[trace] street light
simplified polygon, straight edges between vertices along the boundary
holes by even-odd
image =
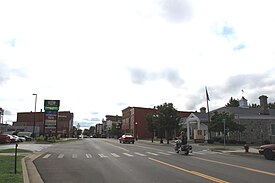
[[[136,142],[138,139],[138,128],[137,127],[138,123],[136,122],[135,121],[136,129]]]
[[[35,129],[36,115],[36,110],[37,98],[37,94],[32,94],[35,95],[35,104],[34,115],[33,128],[33,136],[35,139]]]

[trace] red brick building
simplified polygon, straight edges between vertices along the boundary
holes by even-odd
[[[148,131],[146,117],[147,114],[156,114],[157,110],[152,108],[132,107],[128,107],[122,110],[122,123],[121,127],[124,134],[125,133],[131,134],[136,138],[141,138],[139,139],[146,138],[151,138],[152,136],[152,134]],[[180,116],[183,118],[187,118],[192,112],[186,112],[178,111]]]
[[[49,129],[44,129],[44,112],[20,112],[18,113],[17,114],[17,120],[13,125],[14,127],[19,126],[29,127],[33,128],[34,122],[35,119],[35,135],[37,136],[42,135],[45,133],[50,133]],[[57,134],[59,134],[63,137],[71,137],[72,133],[73,125],[73,115],[74,114],[69,111],[60,111],[58,112],[57,129]],[[29,131],[30,128],[25,128]],[[50,132],[55,134],[55,131]]]

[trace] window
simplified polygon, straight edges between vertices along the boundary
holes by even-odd
[[[271,135],[275,135],[275,124],[271,124]]]

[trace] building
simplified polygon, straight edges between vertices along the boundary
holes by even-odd
[[[50,129],[44,128],[44,123],[45,113],[43,112],[21,112],[17,113],[17,121],[12,124],[14,125],[10,128],[12,128],[16,131],[33,131],[33,126],[35,126],[34,132],[36,136],[38,136],[51,133],[52,134],[56,134],[56,132],[63,137],[71,137],[73,132],[73,120],[74,114],[69,111],[59,111],[58,114],[57,125],[57,129]]]
[[[275,109],[269,109],[268,107],[267,96],[263,95],[259,97],[260,103],[260,108],[252,108],[248,106],[247,100],[243,96],[239,102],[239,107],[222,107],[209,112],[210,117],[214,115],[214,111],[220,113],[225,112],[230,114],[234,114],[234,119],[236,123],[241,124],[245,126],[244,132],[237,132],[228,134],[228,140],[231,140],[239,142],[257,144],[262,144],[268,142],[275,143]],[[184,121],[187,125],[189,120],[189,138],[193,139],[194,133],[194,129],[200,128],[206,130],[206,134],[208,130],[207,126],[208,124],[208,115],[204,110],[199,113],[193,113]],[[214,136],[219,136],[224,137],[222,133],[214,134]],[[225,128],[226,126],[226,120],[225,122]],[[205,140],[209,139],[207,137]],[[200,127],[197,125],[200,124]]]
[[[102,120],[103,127],[103,131],[102,133],[103,137],[110,137],[110,134],[109,133],[112,128],[113,125],[117,126],[116,127],[120,125],[122,122],[122,116],[114,115],[116,116],[112,115],[106,115],[105,118],[106,116],[106,120]]]
[[[157,112],[157,110],[153,108],[133,107],[128,107],[122,110],[122,123],[121,127],[124,134],[132,134],[136,139],[151,138],[152,136],[152,134],[148,131],[147,124],[146,115],[149,114],[156,114]],[[183,118],[187,118],[190,114],[192,112],[186,112],[178,111],[180,116]],[[156,131],[154,134],[154,136],[162,132],[160,132]]]

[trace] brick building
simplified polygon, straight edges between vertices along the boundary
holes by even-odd
[[[45,113],[43,112],[20,112],[18,113],[17,114],[17,121],[13,123],[13,127],[15,130],[24,131],[30,131],[30,129],[33,129],[34,121],[35,119],[35,134],[36,136],[43,135],[44,133],[48,134],[51,133],[55,134],[55,130],[53,131],[49,129],[45,129],[44,127],[44,123]],[[57,134],[59,134],[63,137],[71,137],[73,132],[72,133],[73,125],[73,120],[74,114],[69,111],[59,111],[58,113],[57,128]],[[17,127],[19,128],[17,130],[16,127]],[[21,128],[24,127],[26,128]]]
[[[157,110],[152,108],[132,107],[128,107],[122,110],[122,124],[121,126],[123,133],[131,134],[136,138],[141,138],[139,139],[146,138],[151,138],[152,136],[152,134],[148,131],[147,124],[146,115],[149,114],[156,114]],[[192,112],[186,112],[178,111],[180,116],[183,118],[187,118],[191,113]],[[160,132],[156,132],[156,134],[158,133]]]

